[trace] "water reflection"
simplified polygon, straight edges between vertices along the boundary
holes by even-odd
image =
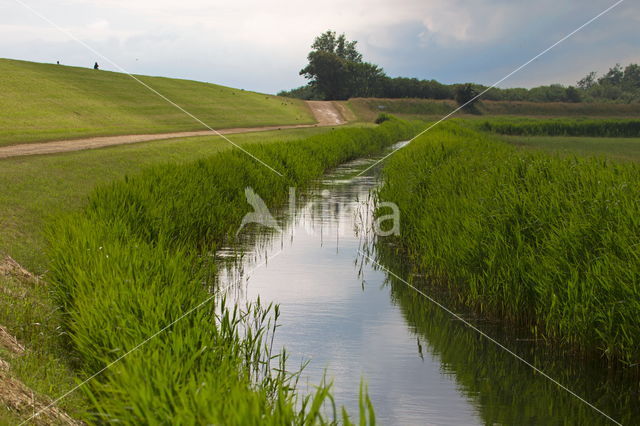
[[[355,177],[358,171],[367,167],[374,160],[360,160],[339,168],[319,181],[316,188],[276,215],[283,230],[279,235],[251,225],[243,231],[237,244],[216,253],[220,267],[220,287],[230,286],[231,297],[239,301],[253,301],[259,296],[263,303],[275,302],[281,305],[280,326],[275,336],[275,348],[286,347],[291,367],[310,361],[303,374],[302,391],[320,382],[325,374],[334,384],[333,392],[338,405],[345,405],[351,413],[358,413],[358,390],[361,378],[365,380],[381,424],[606,424],[606,419],[449,315],[400,282],[389,278],[378,266],[358,254],[361,249],[385,266],[455,307],[454,300],[409,271],[393,247],[374,238],[371,233],[373,202],[371,191],[378,184],[375,175]],[[547,352],[541,343],[517,339],[527,336],[502,330],[500,325],[469,318],[489,333],[617,419],[632,423],[638,413],[637,382],[618,374],[602,375],[602,367]]]

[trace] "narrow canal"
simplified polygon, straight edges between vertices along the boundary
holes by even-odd
[[[616,424],[593,408],[535,371],[386,272],[391,270],[440,301],[617,421],[630,424],[639,418],[638,380],[623,370],[610,371],[600,362],[577,359],[509,328],[468,314],[438,288],[433,288],[419,275],[412,275],[399,254],[382,237],[377,239],[372,230],[375,189],[379,183],[379,170],[373,169],[363,177],[356,174],[373,163],[373,158],[348,163],[328,174],[311,190],[281,211],[273,213],[280,229],[249,225],[241,231],[238,244],[218,251],[220,288],[229,288],[227,296],[242,303],[260,298],[263,303],[279,303],[281,314],[273,346],[287,349],[289,369],[295,369],[306,363],[299,386],[302,392],[321,382],[324,377],[333,383],[332,391],[337,404],[357,417],[360,382],[366,383],[379,423],[404,425],[543,424]]]

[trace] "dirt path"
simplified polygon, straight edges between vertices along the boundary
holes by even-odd
[[[37,155],[100,148],[109,146],[178,138],[198,136],[217,135],[216,132],[207,130],[203,131],[178,132],[158,134],[146,134],[111,136],[46,142],[15,145],[0,147],[0,158],[5,158],[19,156]],[[219,130],[218,133],[225,135],[273,130],[303,128],[340,125],[346,122],[342,115],[333,103],[329,101],[306,101],[318,124],[300,125],[266,126],[250,128],[236,128]]]
[[[323,126],[340,125],[345,123],[346,121],[341,113],[333,102],[329,101],[307,101],[307,105],[309,106],[318,122],[318,125]]]

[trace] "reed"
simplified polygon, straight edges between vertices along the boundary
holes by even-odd
[[[320,384],[315,392],[301,398],[295,389],[297,375],[286,370],[286,352],[276,352],[269,346],[279,308],[258,303],[242,307],[228,305],[220,297],[190,312],[211,297],[211,287],[216,271],[209,255],[236,231],[244,214],[252,210],[244,198],[244,187],[251,186],[271,206],[284,201],[290,185],[304,187],[326,170],[348,160],[373,153],[416,132],[420,125],[391,120],[375,128],[351,128],[312,137],[305,140],[251,147],[251,153],[284,174],[281,178],[246,155],[237,151],[226,152],[192,163],[154,167],[122,181],[101,187],[91,197],[88,207],[80,213],[61,218],[49,231],[51,265],[48,278],[54,286],[55,296],[64,313],[66,332],[87,376],[135,350],[82,388],[91,399],[94,413],[87,421],[132,424],[313,424],[339,420],[330,393],[330,384]],[[139,344],[166,327],[165,331],[138,348]]]
[[[640,137],[640,120],[624,119],[559,119],[537,120],[507,120],[493,119],[476,124],[479,129],[490,132],[507,135],[534,136],[582,136],[605,137]]]
[[[492,136],[453,124],[447,124],[429,132],[390,158],[384,170],[384,184],[380,191],[381,199],[398,203],[402,216],[400,243],[418,268],[427,272],[432,279],[449,285],[468,306],[511,323],[529,326],[537,335],[632,364],[640,357],[640,223],[640,168],[634,164],[619,164],[602,159],[557,157],[542,153],[517,150]]]

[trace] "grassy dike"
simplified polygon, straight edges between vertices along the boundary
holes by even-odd
[[[400,243],[416,267],[427,272],[432,279],[452,288],[466,304],[488,315],[531,328],[537,334],[558,342],[633,364],[640,358],[640,286],[640,205],[638,201],[640,170],[637,164],[619,164],[600,159],[563,158],[546,154],[519,150],[489,135],[448,123],[432,130],[389,159],[384,170],[384,184],[380,192],[381,199],[398,203],[402,214]]]
[[[84,375],[90,375],[135,348],[138,344],[189,312],[187,316],[104,372],[81,389],[92,400],[89,421],[115,421],[127,424],[254,424],[313,423],[337,420],[322,418],[320,404],[331,401],[328,387],[321,385],[313,395],[301,400],[296,395],[290,373],[269,369],[269,358],[280,355],[271,352],[267,343],[274,328],[272,313],[277,317],[277,308],[256,305],[244,307],[226,306],[223,301],[212,302],[190,312],[210,297],[209,287],[216,270],[208,255],[236,229],[241,219],[250,209],[244,198],[244,187],[251,186],[270,206],[284,201],[289,186],[304,187],[329,168],[354,158],[376,152],[396,141],[414,134],[420,126],[394,120],[376,128],[342,129],[294,143],[252,146],[250,152],[284,174],[281,178],[241,152],[229,151],[192,163],[158,166],[96,191],[84,211],[62,218],[50,231],[50,271],[47,277],[55,290],[55,298],[62,308],[65,328]]]
[[[205,130],[203,126],[149,90],[126,74],[75,67],[4,59],[0,59],[0,146],[13,144],[96,136]],[[302,101],[257,93],[197,81],[145,76],[135,76],[140,80],[185,109],[215,129],[293,124],[309,124],[315,122],[310,110]]]

